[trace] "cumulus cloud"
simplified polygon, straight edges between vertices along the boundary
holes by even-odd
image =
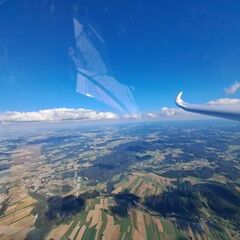
[[[240,91],[240,82],[236,81],[230,86],[231,87],[225,88],[225,92],[228,94],[233,94],[237,92],[239,89]]]
[[[1,113],[0,114],[0,122],[23,122],[54,121],[75,120],[96,120],[113,119],[117,119],[118,115],[114,113],[110,112],[100,112],[88,109],[79,109],[61,108],[58,108],[54,109],[50,109],[42,110],[34,112],[24,112],[12,111]]]
[[[157,118],[159,117],[159,114],[150,112],[148,113],[146,113],[146,117],[149,118],[154,118],[152,119]]]
[[[182,112],[182,110],[177,108],[173,108],[163,107],[160,112],[160,115],[170,117],[174,116],[179,115],[185,114],[183,110]]]
[[[193,118],[197,115],[181,110],[183,109],[175,108],[163,107],[159,110],[161,111],[153,112],[146,113],[146,118],[149,119],[160,119],[158,120],[165,119],[178,119],[176,120]]]

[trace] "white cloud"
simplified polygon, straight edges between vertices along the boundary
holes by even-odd
[[[230,86],[231,87],[225,88],[225,92],[228,94],[233,94],[237,92],[239,89],[240,91],[240,82],[236,81]]]
[[[186,113],[182,110],[178,108],[173,108],[163,107],[160,112],[160,115],[170,117],[174,116],[179,115],[185,114]]]
[[[211,101],[208,102],[207,105],[229,105],[236,104],[240,104],[240,99],[223,98],[221,98],[219,99]]]
[[[154,112],[152,112],[146,113],[146,118],[149,119],[169,119],[178,119],[176,120],[184,119],[188,119],[195,118],[196,114],[193,114],[185,111],[179,108],[176,108],[162,107],[160,111]]]
[[[148,112],[150,113],[146,113],[146,117],[149,118],[157,118],[160,116],[156,113],[154,113]]]
[[[55,108],[57,109],[52,109],[40,110],[36,112],[22,112],[12,111],[1,113],[0,114],[0,122],[21,122],[26,121],[24,122],[41,121],[54,121],[75,120],[96,120],[113,119],[117,119],[118,115],[114,113],[110,112],[98,112],[93,110],[87,109],[79,109],[59,108]]]

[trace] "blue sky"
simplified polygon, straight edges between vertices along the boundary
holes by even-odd
[[[174,0],[162,1],[153,0],[79,1],[35,1],[26,0],[21,3],[14,1],[7,5],[0,6],[0,57],[1,62],[0,75],[0,111],[36,111],[43,109],[66,107],[67,108],[86,108],[100,110],[112,110],[93,99],[82,96],[75,91],[75,79],[70,75],[71,63],[68,56],[68,48],[74,45],[74,39],[72,17],[76,15],[94,24],[101,33],[106,45],[106,51],[111,71],[120,82],[133,86],[135,90],[134,95],[139,108],[144,112],[160,110],[163,106],[175,107],[174,100],[178,92],[182,90],[186,99],[192,102],[207,102],[213,99],[228,97],[223,90],[235,81],[240,81],[240,1],[234,1],[183,1]],[[237,99],[240,95],[238,92],[232,96]]]

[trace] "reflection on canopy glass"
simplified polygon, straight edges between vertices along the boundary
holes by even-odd
[[[140,118],[140,113],[138,107],[135,102],[133,95],[132,90],[129,86],[122,84],[113,76],[111,76],[109,72],[101,52],[104,52],[104,41],[92,26],[88,24],[84,25],[79,22],[76,18],[73,19],[74,25],[75,36],[76,44],[76,51],[70,48],[70,54],[76,66],[77,72],[77,84],[76,88],[77,92],[85,95],[88,97],[92,97],[108,105],[123,117]],[[99,46],[99,50],[98,51],[97,46]]]

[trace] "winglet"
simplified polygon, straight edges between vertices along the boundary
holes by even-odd
[[[179,93],[177,96],[175,101],[176,105],[181,106],[183,102],[182,97],[181,99],[183,92],[182,91],[180,92]]]

